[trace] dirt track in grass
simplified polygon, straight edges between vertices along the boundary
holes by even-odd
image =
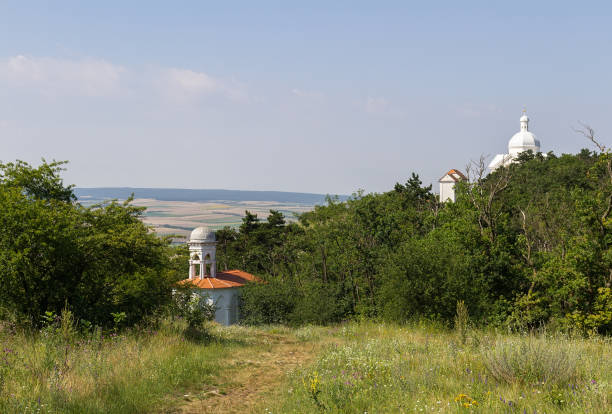
[[[259,338],[266,345],[233,349],[227,359],[223,361],[224,371],[217,380],[215,385],[206,385],[202,389],[183,397],[185,402],[171,413],[183,414],[206,413],[250,413],[256,406],[260,408],[263,401],[268,398],[274,398],[274,394],[280,392],[280,387],[288,372],[309,364],[313,359],[322,345],[322,341],[314,341],[302,342],[289,335],[281,334],[266,334]]]

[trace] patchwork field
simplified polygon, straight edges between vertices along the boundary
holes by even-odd
[[[153,226],[159,234],[174,234],[185,237],[196,227],[204,225],[216,230],[228,226],[239,226],[247,210],[263,219],[267,217],[271,209],[280,211],[290,220],[296,220],[296,214],[311,210],[314,206],[310,205],[287,203],[251,201],[237,202],[198,202],[176,201],[163,201],[151,199],[134,199],[134,205],[146,207],[144,222]]]
[[[247,210],[264,220],[272,209],[281,211],[289,221],[296,220],[296,215],[313,209],[316,204],[324,204],[326,195],[319,194],[263,191],[161,189],[141,188],[76,188],[75,193],[83,205],[90,205],[114,199],[124,200],[132,194],[136,195],[133,205],[146,207],[144,222],[154,227],[155,231],[163,235],[177,235],[177,241],[185,237],[196,227],[204,225],[216,230],[227,226],[234,227],[239,226]],[[347,196],[340,196],[340,199],[345,200]]]

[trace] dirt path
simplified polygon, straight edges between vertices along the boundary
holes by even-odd
[[[299,342],[289,336],[265,334],[266,347],[252,349],[248,347],[232,351],[232,355],[223,364],[227,364],[223,375],[218,380],[216,386],[204,389],[197,393],[185,397],[186,403],[174,412],[183,414],[206,413],[248,413],[265,397],[280,391],[279,387],[288,372],[311,362],[321,344],[310,342]]]

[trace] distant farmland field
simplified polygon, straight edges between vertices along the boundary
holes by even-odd
[[[316,204],[325,204],[325,195],[319,194],[261,191],[206,190],[133,188],[76,188],[75,193],[83,205],[90,205],[113,199],[124,200],[134,193],[134,205],[146,207],[144,222],[154,227],[156,232],[167,235],[174,234],[180,237],[186,237],[194,227],[205,225],[215,230],[227,226],[238,227],[246,210],[258,215],[259,218],[265,219],[271,210],[279,210],[290,220],[295,220],[297,214],[312,210]],[[346,200],[347,196],[340,196],[340,200]]]

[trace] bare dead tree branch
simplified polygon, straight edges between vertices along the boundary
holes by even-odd
[[[590,126],[588,124],[578,121],[582,128],[577,128],[571,127],[574,131],[582,135],[587,139],[593,143],[602,153],[606,153],[609,149],[604,145],[596,138],[594,129]]]
[[[500,193],[507,187],[510,180],[510,172],[509,168],[502,167],[497,170],[497,175],[491,179],[487,179],[487,156],[481,155],[477,161],[471,161],[466,167],[466,171],[468,179],[468,193],[471,202],[478,212],[478,221],[481,233],[484,234],[486,228],[490,229],[492,241],[495,237],[495,225],[497,218],[501,215],[501,211],[494,212],[494,202]]]
[[[601,153],[606,154],[607,157],[606,162],[606,168],[608,175],[610,185],[612,185],[612,156],[610,156],[610,149],[600,142],[596,137],[594,129],[590,126],[580,121],[578,121],[582,128],[581,129],[573,128],[575,132],[576,132],[582,135],[590,141],[599,149]],[[604,232],[604,223],[607,218],[612,210],[612,193],[611,191],[607,198],[607,205],[605,210],[600,219],[600,226]]]
[[[522,217],[522,221],[521,225],[524,237],[525,238],[526,252],[522,254],[527,264],[532,270],[532,275],[530,287],[527,294],[527,297],[531,297],[536,281],[537,272],[535,264],[532,258],[532,249],[534,244],[534,240],[530,238],[528,230],[527,221],[527,215],[526,211],[529,206],[524,210],[521,208],[519,208]]]
[[[585,123],[578,121],[582,128],[580,129],[573,128],[575,132],[579,133],[594,144],[600,151],[600,152],[606,156],[606,168],[608,175],[610,185],[612,185],[612,156],[610,153],[610,149],[600,142],[596,137],[594,129]],[[610,191],[607,198],[607,205],[605,210],[600,218],[600,227],[603,234],[606,231],[604,223],[612,210],[612,191]],[[609,276],[605,286],[609,287],[612,286],[612,269],[609,269]]]

